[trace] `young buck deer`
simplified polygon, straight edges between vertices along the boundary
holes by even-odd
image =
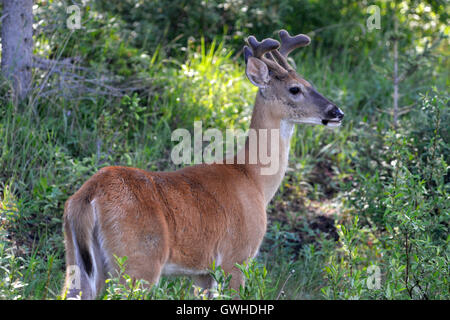
[[[247,78],[259,89],[255,101],[250,128],[256,132],[256,149],[248,139],[233,161],[244,154],[244,163],[231,162],[195,165],[172,172],[149,172],[135,168],[121,167],[106,167],[91,177],[65,204],[64,223],[67,272],[64,293],[73,298],[93,299],[101,292],[108,274],[118,271],[114,256],[127,256],[126,271],[133,279],[143,279],[152,284],[157,283],[161,275],[189,275],[194,277],[196,283],[203,288],[209,288],[215,284],[208,271],[213,262],[232,276],[230,286],[237,290],[244,284],[243,277],[235,265],[255,256],[265,234],[267,225],[266,208],[282,181],[288,164],[289,146],[294,124],[303,123],[337,126],[341,124],[344,114],[337,106],[318,93],[312,85],[298,75],[286,58],[292,50],[309,44],[311,39],[302,34],[292,37],[283,29],[279,34],[282,43],[269,38],[259,42],[251,35],[247,41],[250,47],[244,46]],[[261,170],[269,166],[258,159],[252,163],[248,160],[260,149],[265,149],[270,153],[278,154],[278,166],[274,172],[263,174]],[[261,139],[264,130],[277,139]],[[74,283],[74,270],[79,279]]]

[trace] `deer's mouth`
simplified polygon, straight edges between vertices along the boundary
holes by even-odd
[[[334,119],[323,119],[322,122],[323,125],[331,127],[336,127],[341,125],[342,121],[342,119],[336,118]]]

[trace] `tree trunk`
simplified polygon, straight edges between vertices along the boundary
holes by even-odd
[[[13,93],[13,97],[20,100],[26,97],[31,87],[33,38],[32,37],[33,11],[32,13],[33,0],[3,0],[2,25],[1,39],[2,41],[2,54],[1,69],[4,77],[12,82]]]

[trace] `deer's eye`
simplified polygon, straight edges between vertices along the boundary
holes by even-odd
[[[294,95],[296,95],[300,93],[301,91],[299,87],[296,86],[294,87],[289,88],[289,92]]]

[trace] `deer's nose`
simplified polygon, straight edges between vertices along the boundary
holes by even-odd
[[[329,112],[328,110],[328,115],[331,119],[338,118],[340,120],[344,117],[344,113],[336,106],[333,106]]]

